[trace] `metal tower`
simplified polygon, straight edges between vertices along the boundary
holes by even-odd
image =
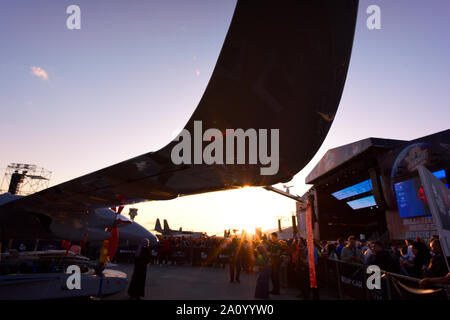
[[[0,193],[9,192],[13,194],[24,195],[28,195],[44,189],[48,187],[52,172],[50,171],[32,164],[11,163],[11,164],[7,166],[0,188]]]

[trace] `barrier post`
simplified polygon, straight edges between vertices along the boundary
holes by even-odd
[[[363,268],[363,284],[362,284],[365,290],[366,298],[366,300],[371,300],[371,298],[368,287],[367,286],[367,268],[365,265],[361,268]]]
[[[335,261],[336,267],[337,283],[338,291],[338,295],[339,299],[342,299],[342,292],[340,280],[339,261]]]
[[[386,282],[387,294],[387,298],[388,300],[392,300],[391,286],[390,279],[390,275],[387,273],[385,273],[386,277]]]
[[[320,259],[319,257],[319,267],[320,265],[321,272],[319,272],[319,281],[321,280],[324,287],[329,287],[329,274],[328,269],[329,271],[328,264],[329,263],[328,259]]]

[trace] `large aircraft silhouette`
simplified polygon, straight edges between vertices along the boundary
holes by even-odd
[[[358,5],[358,0],[320,1],[288,1],[280,3],[259,0],[255,1],[238,1],[231,23],[213,73],[201,100],[184,129],[193,132],[194,121],[201,121],[204,129],[215,128],[224,133],[226,129],[279,129],[279,171],[273,175],[260,175],[261,164],[204,164],[176,165],[171,160],[171,150],[177,142],[173,141],[158,151],[148,153],[49,188],[31,195],[0,204],[0,229],[4,238],[56,236],[66,239],[81,239],[91,228],[99,232],[88,233],[98,239],[109,237],[108,227],[115,223],[114,215],[105,213],[104,209],[145,201],[158,200],[167,200],[182,196],[249,186],[265,186],[288,181],[310,161],[326,137],[337,110],[343,90],[351,55]]]
[[[162,229],[161,224],[159,219],[157,219],[155,225],[154,230],[160,233],[165,236],[169,236],[178,237],[182,236],[194,238],[203,237],[207,234],[203,232],[186,231],[183,231],[181,227],[177,230],[170,229],[168,222],[165,218],[163,221],[164,226]]]

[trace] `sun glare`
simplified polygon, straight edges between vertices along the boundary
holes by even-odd
[[[182,197],[166,202],[153,202],[134,205],[138,208],[141,208],[137,217],[137,222],[141,223],[151,230],[153,229],[157,218],[168,219],[171,229],[181,227],[185,230],[201,231],[206,232],[210,235],[223,235],[223,230],[236,230],[239,235],[243,229],[249,234],[255,234],[255,227],[264,230],[272,229],[277,227],[277,217],[290,215],[291,211],[296,209],[294,201],[257,187],[244,187],[234,190]],[[185,220],[187,215],[191,217],[190,221]]]

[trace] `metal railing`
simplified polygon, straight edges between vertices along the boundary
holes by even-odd
[[[371,273],[367,273],[368,265],[354,263],[328,258],[319,258],[318,268],[318,275],[319,287],[324,287],[336,293],[337,297],[342,298],[350,298],[364,300],[390,300],[427,299],[450,300],[450,286],[441,284],[436,284],[430,285],[430,289],[419,288],[419,283],[421,279],[382,270],[380,275],[381,289],[369,289],[367,285],[367,280]]]

